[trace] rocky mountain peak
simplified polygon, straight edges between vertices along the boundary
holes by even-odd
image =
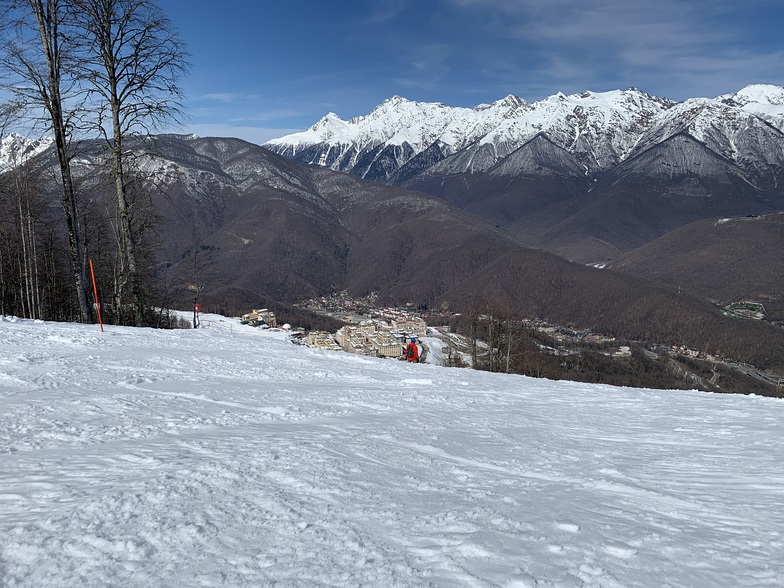
[[[0,139],[0,173],[7,171],[17,166],[22,164],[30,158],[40,153],[50,146],[53,142],[52,138],[30,139],[19,134],[12,132]]]
[[[517,109],[527,105],[527,102],[521,98],[517,96],[510,94],[504,98],[494,102],[491,106],[497,107],[513,109]]]

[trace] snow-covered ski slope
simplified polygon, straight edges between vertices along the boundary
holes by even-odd
[[[159,586],[461,586],[488,587],[783,586],[784,578],[784,402],[761,397],[631,389],[541,380],[318,351],[291,345],[281,333],[262,332],[213,315],[200,330],[171,331],[50,323],[1,318],[0,332],[0,586],[154,587]]]

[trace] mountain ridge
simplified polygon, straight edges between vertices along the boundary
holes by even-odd
[[[784,88],[770,85],[751,85],[733,94],[725,94],[713,99],[701,98],[678,102],[656,97],[635,88],[596,93],[588,91],[568,96],[561,93],[531,103],[512,95],[488,105],[479,105],[472,108],[446,106],[441,103],[426,103],[411,101],[397,96],[384,101],[367,115],[354,117],[346,122],[331,112],[307,130],[268,141],[264,146],[283,155],[306,163],[320,165],[341,171],[352,171],[352,157],[345,158],[352,145],[357,153],[393,146],[402,147],[407,144],[415,156],[439,141],[455,152],[472,144],[493,144],[503,157],[505,145],[519,145],[539,132],[546,132],[555,143],[582,156],[587,172],[603,171],[629,156],[645,133],[671,110],[683,105],[688,109],[700,105],[715,105],[764,120],[780,131],[784,128]],[[327,157],[322,146],[319,157],[297,155],[314,145],[328,145],[329,149],[341,151],[342,157]],[[369,177],[366,169],[360,176]]]
[[[369,115],[344,122],[345,133],[320,142],[317,125],[305,132],[273,140],[263,146],[295,160],[434,195],[500,226],[522,241],[583,263],[604,263],[678,227],[703,218],[767,213],[784,208],[784,87],[758,84],[714,98],[691,98],[680,103],[656,97],[636,89],[566,95],[560,93],[532,104],[512,97],[470,109],[412,102],[401,98],[384,102]],[[537,138],[545,138],[553,147],[546,152],[531,148]],[[408,129],[411,142],[400,129],[401,121],[414,126]],[[428,114],[436,109],[440,115],[436,121]]]

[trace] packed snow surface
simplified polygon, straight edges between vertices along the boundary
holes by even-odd
[[[307,349],[290,344],[283,333],[259,331],[213,315],[203,329],[171,331],[50,323],[1,318],[0,329],[0,586],[474,586],[540,587],[545,586],[784,586],[784,403],[770,398],[634,389],[541,380]]]

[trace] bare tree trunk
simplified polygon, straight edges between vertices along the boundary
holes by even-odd
[[[113,171],[118,214],[121,251],[125,271],[120,275],[120,284],[121,294],[129,282],[133,300],[135,324],[141,327],[143,302],[137,266],[135,237],[130,223],[123,162],[122,130],[120,124],[120,115],[119,104],[118,100],[112,100],[112,106],[113,140],[112,145]]]
[[[180,94],[177,82],[186,69],[184,47],[155,0],[72,0],[75,15],[86,36],[81,45],[84,58],[79,65],[82,78],[91,88],[91,94],[99,98],[97,129],[107,137],[111,152],[122,269],[118,284],[120,298],[130,289],[134,307],[136,325],[140,325],[143,319],[144,295],[138,264],[138,238],[132,222],[125,168],[124,138],[141,129],[145,132],[159,122],[178,119]],[[111,138],[104,124],[107,112],[111,119]]]
[[[114,260],[112,276],[112,294],[114,310],[114,318],[115,324],[124,324],[125,320],[124,318],[128,278],[126,249],[120,220],[117,217],[116,222],[110,222],[113,236],[116,254]],[[116,208],[114,212],[116,218],[118,215]],[[112,212],[107,212],[110,217]]]
[[[506,367],[505,372],[510,374],[510,364],[511,352],[513,340],[513,331],[512,322],[510,319],[508,323],[507,340]]]
[[[497,340],[496,342],[495,318],[491,313],[487,318],[488,326],[487,342],[488,346],[488,367],[489,371],[494,372],[496,371],[495,366],[496,350]]]
[[[64,117],[60,85],[61,79],[61,56],[59,48],[60,34],[58,30],[61,7],[57,0],[32,0],[28,0],[36,19],[47,70],[46,87],[42,89],[45,106],[50,115],[62,181],[62,203],[66,219],[73,276],[82,322],[90,321],[92,317],[88,304],[86,290],[87,283],[83,251],[78,223],[77,206],[70,165],[70,157],[68,151],[68,135]]]
[[[43,318],[42,313],[41,296],[39,275],[38,266],[38,258],[37,235],[35,229],[35,224],[31,214],[28,218],[29,231],[31,236],[31,249],[32,266],[30,269],[32,277],[33,290],[34,294],[33,298],[34,318]]]
[[[28,310],[26,305],[27,301],[26,293],[27,279],[25,269],[27,265],[27,255],[26,236],[23,228],[24,224],[22,204],[20,195],[17,192],[17,201],[18,217],[17,224],[21,247],[20,251],[18,252],[19,258],[20,273],[19,290],[20,296],[22,301],[23,317],[28,318]]]
[[[37,238],[32,200],[33,196],[31,183],[29,177],[29,170],[17,165],[13,172],[14,186],[18,216],[18,231],[21,248],[20,255],[21,284],[22,288],[21,294],[25,316],[29,318],[41,318],[40,292],[38,279],[36,242]]]
[[[9,283],[7,280],[5,264],[5,259],[3,243],[0,241],[0,316],[4,316],[7,314],[6,309],[6,292],[7,288],[6,284]],[[2,237],[2,233],[0,233],[0,237]]]

